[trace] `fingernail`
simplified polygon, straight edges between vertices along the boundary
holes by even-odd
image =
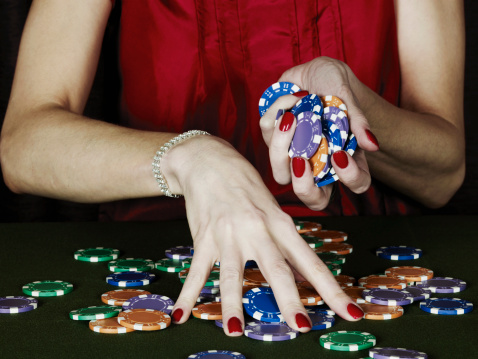
[[[282,132],[288,131],[291,127],[294,121],[295,117],[291,112],[286,112],[283,117],[279,128]]]
[[[284,114],[284,110],[283,109],[279,109],[276,116],[276,121]]]
[[[304,90],[297,92],[293,94],[294,96],[299,97],[303,97],[308,95],[309,93],[308,91]]]
[[[348,303],[347,309],[348,313],[355,319],[358,319],[363,317],[364,315],[364,313],[361,308],[356,305],[352,303],[350,303],[349,305]]]
[[[240,321],[237,317],[233,317],[229,319],[228,324],[227,323],[229,333],[233,333],[237,332],[242,333],[242,326]]]
[[[348,159],[347,155],[345,151],[338,151],[333,154],[333,158],[337,166],[341,168],[342,169],[346,168],[348,165]]]
[[[304,174],[305,170],[305,160],[301,157],[294,157],[292,160],[292,166],[295,177],[300,178]]]
[[[183,315],[183,310],[181,309],[176,309],[172,314],[173,321],[175,322],[179,322],[181,319]]]
[[[373,133],[369,130],[367,130],[365,131],[370,142],[371,142],[378,147],[379,147],[379,144],[377,139]]]
[[[299,329],[302,328],[311,328],[311,326],[305,315],[301,313],[297,313],[295,318],[296,320],[297,325]]]

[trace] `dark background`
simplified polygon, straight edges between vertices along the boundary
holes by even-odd
[[[478,205],[474,205],[478,198],[478,144],[475,134],[478,129],[478,125],[475,119],[478,107],[478,41],[478,6],[474,0],[465,0],[466,40],[465,94],[464,102],[466,134],[466,156],[467,168],[465,181],[462,187],[445,207],[437,210],[424,210],[430,214],[478,214]],[[53,221],[97,221],[97,206],[90,204],[79,204],[27,195],[14,195],[0,179],[0,222]],[[117,108],[120,86],[118,73],[117,52],[117,41],[120,12],[120,6],[116,6],[111,15],[106,32],[101,56],[95,81],[85,112],[86,116],[114,123],[119,116]],[[22,29],[32,0],[0,0],[0,125],[2,124],[8,102]]]

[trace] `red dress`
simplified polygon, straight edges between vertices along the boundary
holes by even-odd
[[[259,125],[258,100],[265,89],[277,80],[285,70],[320,56],[327,56],[346,62],[360,80],[391,103],[397,104],[400,80],[393,1],[376,0],[279,0],[273,1],[251,0],[179,0],[169,1],[147,0],[123,0],[120,42],[120,58],[123,80],[123,124],[134,128],[157,131],[182,132],[193,129],[204,130],[227,140],[258,169],[268,187],[286,212],[295,216],[409,214],[417,210],[411,201],[375,181],[365,194],[356,195],[340,184],[335,198],[325,211],[317,212],[307,209],[293,193],[291,185],[281,186],[273,180],[267,150]],[[128,220],[159,220],[185,217],[184,200],[161,197],[121,201],[104,205],[101,212],[101,219]]]

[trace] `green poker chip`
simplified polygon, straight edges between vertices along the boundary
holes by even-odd
[[[301,236],[308,244],[311,248],[318,248],[322,246],[323,246],[324,242],[321,238],[313,237],[315,236],[308,236],[304,234],[301,234]]]
[[[340,265],[345,263],[345,256],[342,256],[334,253],[328,252],[324,252],[322,253],[317,253],[317,256],[326,264],[336,264]]]
[[[166,272],[180,272],[183,268],[184,270],[183,264],[183,260],[172,259],[168,258],[164,258],[162,259],[157,261],[155,264],[156,269]]]
[[[92,306],[71,311],[69,314],[70,318],[74,320],[92,320],[109,318],[117,316],[122,310],[122,308],[117,306],[101,305],[103,306]]]
[[[295,220],[293,220],[297,230],[300,230],[304,228],[304,223],[306,222],[297,220],[293,219]]]
[[[327,264],[327,266],[334,276],[339,275],[341,273],[342,269],[340,265],[336,264]]]
[[[321,346],[327,349],[339,351],[356,351],[366,349],[373,347],[376,343],[376,337],[371,334],[366,332],[354,331],[338,331],[325,334],[321,336],[319,341]]]
[[[119,272],[140,271],[148,271],[153,270],[155,266],[153,261],[149,259],[135,258],[125,258],[123,259],[119,259],[108,263],[109,270],[113,272]]]
[[[218,287],[220,282],[220,269],[218,268],[213,268],[210,273],[209,277],[208,277],[204,286],[207,287]],[[189,270],[189,268],[188,268],[181,270],[179,273],[179,277],[181,282],[184,283],[187,277]]]
[[[61,296],[65,294],[69,293],[73,290],[73,286],[71,283],[59,280],[54,281],[48,280],[43,281],[37,281],[26,284],[22,288],[23,293],[35,297],[44,297]]]
[[[182,267],[185,268],[190,268],[191,266],[192,258],[187,258],[182,260]]]
[[[118,249],[99,247],[91,248],[81,249],[77,250],[74,254],[74,257],[76,260],[90,262],[98,262],[109,261],[117,259],[120,253]]]

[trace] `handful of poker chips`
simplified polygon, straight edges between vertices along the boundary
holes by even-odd
[[[290,111],[297,118],[297,126],[289,150],[289,157],[301,157],[309,161],[313,172],[315,184],[319,187],[335,182],[339,179],[331,165],[331,154],[344,149],[352,156],[357,146],[357,141],[355,137],[350,131],[347,109],[343,101],[337,97],[332,95],[321,97],[314,94],[309,94],[301,99]],[[302,91],[298,86],[289,82],[279,82],[270,86],[262,95],[259,102],[259,112],[262,117],[269,107],[281,96]]]

